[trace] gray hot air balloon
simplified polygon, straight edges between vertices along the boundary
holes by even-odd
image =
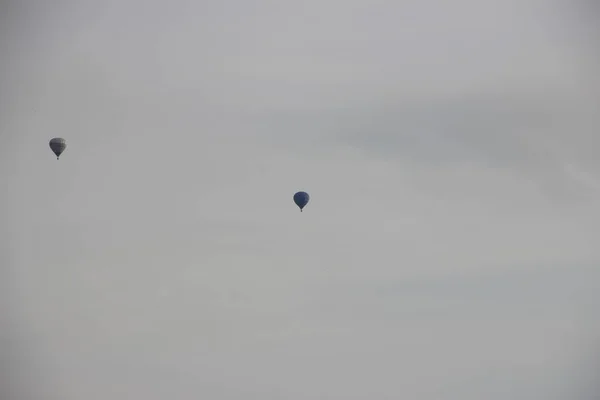
[[[63,153],[67,146],[66,144],[66,140],[62,138],[54,138],[50,140],[49,145],[51,149],[57,157],[57,161],[62,153]]]

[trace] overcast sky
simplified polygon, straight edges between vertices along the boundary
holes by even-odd
[[[395,1],[372,0],[230,1],[25,1],[2,2],[0,10],[0,108],[2,207],[0,397],[7,400],[199,400],[399,400],[596,400],[600,338],[600,209],[598,11],[592,2],[515,0]],[[48,140],[63,136],[69,145],[59,162],[50,151]],[[309,204],[301,214],[291,200],[298,189],[311,193]]]

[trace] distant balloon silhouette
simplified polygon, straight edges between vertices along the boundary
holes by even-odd
[[[303,209],[306,205],[307,205],[310,199],[310,197],[308,193],[301,191],[296,193],[295,192],[293,199],[295,203],[300,209],[301,213]]]
[[[57,157],[57,161],[62,153],[63,153],[67,146],[66,144],[66,140],[62,138],[54,138],[50,140],[49,145],[51,149]]]

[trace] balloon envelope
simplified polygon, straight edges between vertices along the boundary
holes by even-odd
[[[306,192],[301,191],[296,193],[295,194],[293,198],[295,204],[300,208],[301,212],[303,208],[308,204],[310,197]]]
[[[62,138],[54,138],[50,140],[49,145],[54,154],[56,155],[58,159],[62,153],[63,153],[67,146],[66,144],[66,140]]]

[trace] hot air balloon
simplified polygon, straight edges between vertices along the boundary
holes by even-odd
[[[66,140],[62,138],[54,138],[50,140],[49,145],[51,149],[57,157],[57,161],[62,153],[63,153],[67,146],[66,144]]]
[[[295,192],[293,199],[295,203],[300,209],[301,213],[303,209],[308,203],[310,198],[310,197],[308,193],[301,191],[296,193]]]

